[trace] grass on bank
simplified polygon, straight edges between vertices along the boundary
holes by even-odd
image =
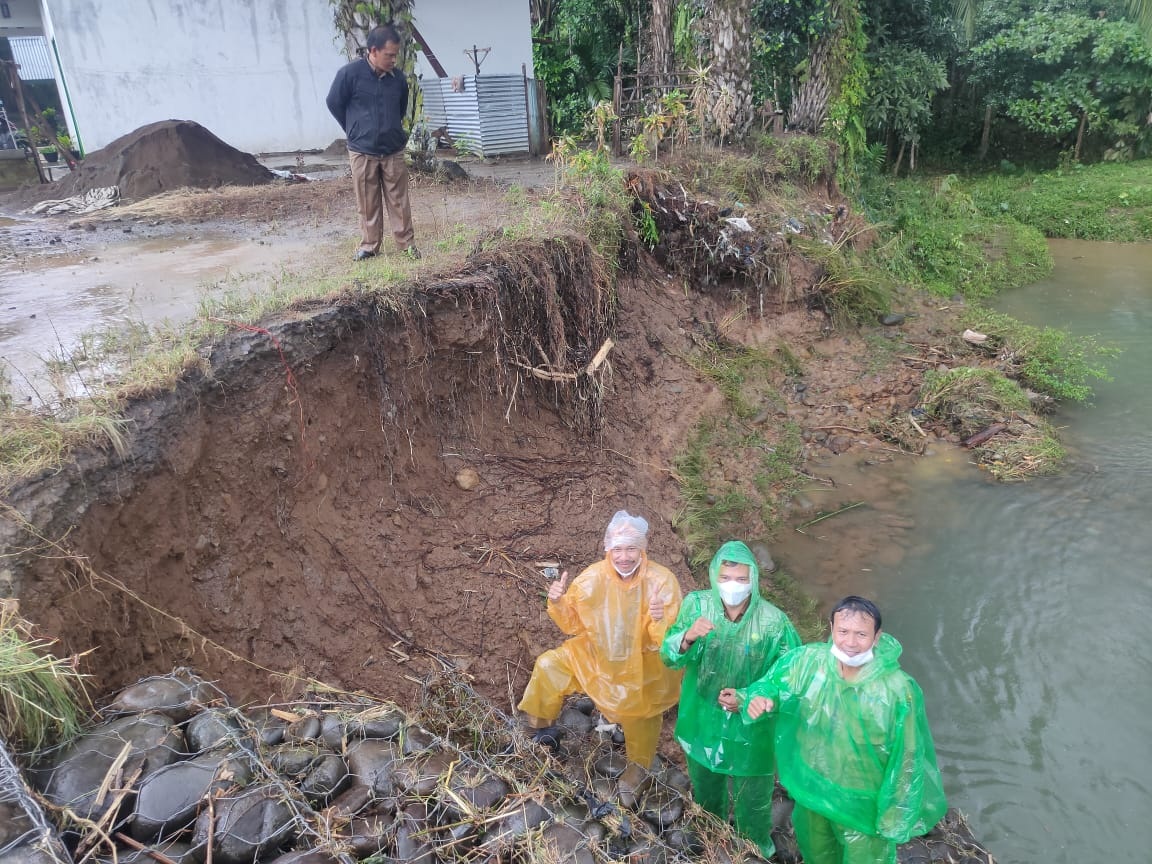
[[[1079,165],[1039,174],[993,173],[965,180],[974,207],[986,218],[999,219],[1009,218],[1039,230],[1047,237],[1129,242],[1152,240],[1152,159],[1125,163],[1103,163],[1089,166]]]
[[[0,739],[19,752],[34,752],[49,744],[68,740],[78,733],[83,717],[79,703],[86,701],[82,676],[77,670],[74,658],[57,658],[48,651],[54,643],[36,638],[31,624],[20,616],[17,601],[0,598]]]

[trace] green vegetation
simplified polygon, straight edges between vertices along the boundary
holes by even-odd
[[[0,739],[20,752],[34,752],[47,745],[69,740],[78,733],[82,717],[79,704],[85,697],[82,678],[76,666],[76,658],[56,658],[49,651],[53,643],[35,638],[31,624],[19,615],[18,606],[15,600],[0,600]]]
[[[987,335],[995,342],[1001,366],[1027,387],[1060,401],[1085,402],[1092,396],[1091,380],[1110,380],[1102,359],[1116,354],[1116,349],[1102,345],[1091,337],[1075,337],[1065,331],[1047,327],[1040,328],[1024,324],[1008,315],[977,307],[965,315],[965,321],[969,327]]]
[[[1057,471],[1066,455],[1049,424],[1030,413],[1030,400],[1019,384],[995,369],[959,367],[943,372],[928,372],[921,390],[921,404],[929,416],[944,421],[964,439],[1000,424],[1001,431],[973,449],[981,465],[1001,481],[1020,480],[1031,476]]]
[[[1108,163],[1089,167],[1077,165],[1066,169],[1037,174],[993,174],[966,181],[973,205],[984,218],[1018,222],[1034,227],[1047,236],[1112,241],[1142,241],[1152,239],[1152,160],[1128,163]]]
[[[680,485],[682,504],[672,525],[689,548],[689,566],[699,574],[707,565],[718,546],[729,539],[743,538],[750,543],[770,535],[782,522],[784,505],[800,487],[804,478],[796,471],[803,453],[799,430],[793,423],[776,430],[779,437],[770,444],[767,439],[768,429],[753,428],[730,417],[703,420],[694,430],[681,454],[674,461],[675,477]],[[762,575],[761,591],[769,600],[787,613],[807,640],[823,636],[823,625],[815,601],[786,574],[779,573]]]
[[[980,298],[1038,280],[1051,271],[1052,261],[1042,233],[1003,213],[986,214],[977,207],[960,178],[952,175],[932,180],[871,181],[861,194],[869,217],[879,224],[885,239],[875,254],[878,261],[896,279],[945,297],[958,293],[970,298]]]

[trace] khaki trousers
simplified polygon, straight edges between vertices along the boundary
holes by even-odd
[[[376,255],[381,247],[385,209],[396,246],[400,251],[412,247],[414,235],[408,191],[408,175],[404,151],[385,157],[376,157],[349,151],[352,177],[360,218],[362,237],[360,250]]]

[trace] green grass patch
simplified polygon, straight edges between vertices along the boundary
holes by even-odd
[[[19,752],[34,752],[47,745],[65,742],[78,734],[83,717],[79,703],[86,700],[82,679],[73,658],[57,658],[49,652],[53,643],[35,637],[31,624],[19,615],[18,604],[13,600],[0,600],[0,738]]]
[[[974,205],[982,216],[998,220],[1011,219],[1035,228],[1048,237],[1119,241],[1140,241],[1152,239],[1152,159],[1126,163],[1103,163],[1089,166],[1077,165],[1070,168],[1037,174],[991,174],[964,181]]]
[[[1075,336],[1059,329],[1027,325],[1006,314],[979,307],[967,311],[964,319],[967,326],[990,337],[998,354],[999,365],[1032,390],[1062,401],[1085,402],[1093,395],[1091,381],[1111,380],[1103,362],[1105,358],[1117,356],[1118,349],[1100,343],[1093,337]]]
[[[793,496],[804,480],[797,470],[802,460],[802,442],[799,428],[790,422],[775,429],[770,442],[768,429],[751,428],[734,417],[704,418],[693,431],[674,464],[675,476],[680,485],[682,504],[673,521],[673,527],[689,548],[689,565],[699,578],[718,547],[731,538],[742,539],[750,544],[767,540],[783,521],[783,504]],[[762,574],[761,593],[789,615],[803,635],[819,636],[823,628],[814,600],[786,574]]]
[[[924,180],[874,180],[861,192],[869,218],[878,223],[883,242],[872,252],[872,260],[898,280],[948,298],[957,293],[970,298],[988,297],[1006,289],[1036,281],[1051,272],[1052,260],[1042,232],[1003,213],[987,214],[978,209],[964,182],[953,176]]]

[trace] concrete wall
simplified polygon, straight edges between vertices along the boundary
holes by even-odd
[[[43,27],[48,38],[55,39],[77,129],[87,153],[142,125],[164,119],[195,120],[233,146],[253,153],[324,147],[342,134],[323,102],[335,71],[346,61],[342,40],[337,40],[327,0],[8,0],[14,15],[27,13],[34,27],[40,24],[37,5],[44,6]],[[519,74],[524,63],[532,76],[529,0],[415,0],[417,25],[450,76],[471,74],[474,68],[462,52],[473,45],[493,48],[482,66],[482,74]],[[436,77],[419,54],[418,73]]]
[[[12,17],[5,19],[0,17],[0,36],[14,35],[18,36],[37,35],[42,35],[40,9],[40,0],[6,0]]]
[[[328,3],[317,0],[44,0],[85,150],[90,152],[144,124],[170,118],[196,121],[233,146],[253,153],[323,147],[343,134],[323,103],[335,71],[347,60],[336,40]]]
[[[533,75],[530,11],[529,0],[416,0],[414,15],[416,25],[449,76],[472,75],[475,71],[472,61],[462,53],[473,46],[492,49],[481,65],[481,74],[520,74],[522,64],[526,64],[529,78]],[[427,77],[437,77],[419,53],[416,71]]]

